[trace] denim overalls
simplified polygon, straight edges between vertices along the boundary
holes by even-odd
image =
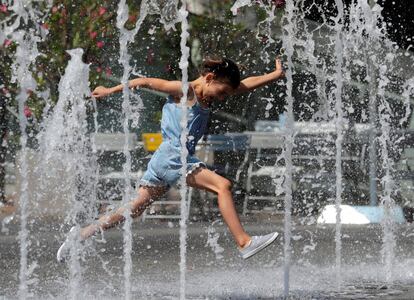
[[[180,137],[182,130],[180,123],[183,109],[176,104],[170,95],[162,109],[161,129],[163,141],[152,157],[148,165],[147,170],[140,181],[140,186],[171,186],[177,183],[181,176],[180,171],[182,166],[181,161],[181,148]],[[206,131],[210,110],[201,106],[197,100],[194,105],[186,108],[187,112],[187,122],[188,136],[186,144],[188,150],[187,163],[187,175],[199,167],[206,165],[194,156],[195,152],[195,148],[197,143]]]

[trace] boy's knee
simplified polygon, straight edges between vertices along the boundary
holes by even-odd
[[[225,179],[221,181],[218,186],[219,193],[222,192],[230,192],[232,189],[233,184],[232,183],[230,180]]]

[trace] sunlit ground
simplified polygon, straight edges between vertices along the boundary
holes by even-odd
[[[297,225],[293,231],[292,242],[293,250],[290,274],[290,299],[414,299],[414,251],[410,237],[414,236],[414,229],[412,225],[399,226],[396,230],[397,244],[392,272],[393,282],[390,286],[385,283],[385,264],[381,261],[382,233],[380,226],[347,226],[343,227],[341,282],[341,291],[337,290],[335,258],[334,227],[313,225],[307,226]],[[283,235],[276,243],[247,261],[241,259],[224,225],[218,222],[202,223],[189,224],[188,232],[186,286],[187,299],[274,299],[284,296],[284,283]],[[179,265],[179,223],[152,222],[138,223],[133,224],[132,282],[132,298],[137,299],[177,299],[179,295],[180,278]],[[85,245],[85,255],[81,263],[83,274],[75,295],[79,299],[116,299],[124,297],[123,252],[122,229],[114,229],[104,234],[104,241],[99,237]],[[69,269],[67,265],[56,263],[55,253],[63,237],[58,231],[58,224],[33,224],[29,254],[29,262],[34,267],[30,282],[30,290],[34,298],[50,299],[70,297]],[[0,237],[0,269],[8,272],[0,272],[0,298],[17,299],[19,264],[17,237],[18,224],[8,224],[8,234],[2,233]],[[264,221],[260,223],[245,223],[249,233],[264,233],[275,229],[282,232],[284,224],[280,221]]]

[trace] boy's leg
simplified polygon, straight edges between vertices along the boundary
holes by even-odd
[[[237,213],[234,204],[231,190],[232,186],[231,182],[227,179],[221,176],[216,173],[205,168],[200,168],[187,176],[187,183],[189,186],[210,191],[216,193],[218,197],[219,208],[222,216],[239,247],[242,248],[250,242],[251,238],[244,230],[241,224]]]
[[[124,214],[126,210],[131,210],[131,217],[136,217],[140,216],[143,212],[152,202],[160,197],[166,192],[167,188],[165,187],[151,187],[143,186],[139,188],[137,198],[131,201],[125,206],[123,206],[116,210],[116,212],[103,216],[99,218],[97,223],[91,224],[81,229],[80,233],[82,241],[95,234],[98,230],[106,230],[115,226],[120,223],[124,221]]]

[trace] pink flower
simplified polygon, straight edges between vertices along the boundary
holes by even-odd
[[[98,33],[95,31],[91,31],[93,32],[89,32],[89,35],[91,39],[95,39]]]
[[[172,71],[172,67],[171,64],[167,64],[166,66],[165,64],[165,71],[169,73],[173,72]]]
[[[102,72],[102,68],[101,67],[97,67],[96,70],[99,74],[100,73]]]
[[[42,25],[41,23],[41,27],[46,30],[49,30],[49,24],[47,23],[43,23]]]
[[[148,49],[147,56],[146,60],[149,65],[150,63],[150,65],[154,63],[154,57],[155,57],[153,49],[149,48],[151,49]]]
[[[24,111],[23,111],[26,118],[28,118],[32,116],[32,112],[28,106],[25,106],[24,109]]]
[[[3,4],[0,6],[0,11],[4,13],[7,13],[8,10],[7,5]]]
[[[110,67],[107,67],[105,70],[105,74],[108,76],[112,75],[112,71]]]
[[[97,40],[96,45],[98,48],[103,48],[104,46],[104,42],[102,41],[98,41]]]
[[[57,13],[58,11],[58,7],[57,6],[53,6],[52,9],[52,13]]]
[[[129,22],[134,23],[136,22],[137,18],[137,16],[135,15],[129,15],[128,20]]]
[[[98,12],[99,16],[101,16],[105,14],[107,10],[105,7],[100,7]]]
[[[12,40],[7,39],[5,40],[3,45],[5,46],[3,47],[7,47],[11,45],[12,44]]]
[[[285,7],[285,0],[273,0],[274,4],[275,4],[276,8],[281,8]]]

